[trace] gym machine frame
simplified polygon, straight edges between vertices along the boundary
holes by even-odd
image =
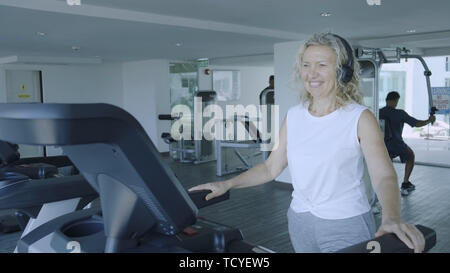
[[[433,105],[430,78],[432,74],[422,56],[409,54],[410,50],[403,48],[356,48],[355,54],[362,67],[364,67],[363,63],[369,63],[373,65],[374,69],[374,81],[373,104],[372,106],[373,112],[379,122],[383,135],[385,132],[385,121],[379,119],[379,108],[378,104],[379,96],[379,90],[378,85],[381,66],[386,63],[400,63],[400,59],[418,59],[424,67],[424,75],[426,79],[428,98],[428,106],[430,115],[434,115],[437,110]],[[371,206],[375,205],[377,198],[373,189],[370,184],[371,197],[370,202]],[[364,68],[360,71],[362,77],[364,74]]]
[[[233,123],[234,129],[234,139],[230,141],[224,140],[216,140],[216,154],[217,158],[216,167],[216,175],[221,176],[241,171],[247,170],[253,167],[252,164],[247,161],[238,150],[238,148],[251,149],[256,148],[260,148],[264,145],[268,145],[271,140],[266,138],[260,139],[260,133],[256,128],[256,136],[252,136],[250,129],[251,120],[247,117],[244,117],[244,120],[239,120],[235,114]],[[237,157],[244,165],[243,167],[232,170],[222,170],[223,157],[222,148],[232,148]],[[262,93],[262,98],[261,105],[267,105],[266,119],[262,121],[266,123],[267,132],[271,132],[271,107],[274,103],[274,89],[265,89]],[[250,144],[249,141],[241,141],[237,139],[237,121],[249,123],[248,128],[245,126],[250,137],[254,141]],[[268,159],[269,153],[265,148],[261,153],[261,163]],[[223,119],[223,125],[231,121]]]
[[[197,164],[209,162],[215,160],[213,142],[205,139],[197,140],[185,140],[181,134],[179,140],[176,140],[171,137],[170,133],[164,132],[161,137],[165,143],[169,145],[169,152],[171,157],[173,152],[177,153],[178,160],[182,163],[192,163]],[[216,92],[214,91],[199,91],[193,96],[202,98],[202,108],[204,109],[208,105],[215,102]],[[195,118],[193,114],[189,117],[183,116],[183,113],[177,113],[177,115],[173,116],[169,114],[161,114],[158,116],[159,120],[171,120],[169,121],[177,120],[182,118],[189,119],[191,124],[191,128],[195,130],[195,126],[193,126]],[[186,148],[186,142],[191,141],[193,144],[193,149]],[[176,149],[174,146],[175,142],[177,145]],[[194,130],[193,137],[196,133]],[[204,148],[208,148],[205,152]],[[191,158],[187,157],[191,154]],[[194,103],[194,108],[197,106]],[[193,112],[196,113],[196,108]],[[184,130],[184,124],[183,127]]]
[[[247,149],[260,148],[262,142],[257,139],[245,141],[239,141],[237,138],[237,127],[238,122],[251,122],[248,117],[243,117],[244,120],[238,120],[238,118],[235,114],[233,122],[234,139],[230,141],[228,140],[216,140],[216,153],[217,157],[216,168],[216,175],[221,176],[249,169],[253,167],[251,163],[246,160],[238,150],[238,148],[243,148]],[[222,149],[224,148],[232,148],[235,154],[238,158],[245,166],[241,168],[237,168],[233,170],[222,170],[222,164],[223,156]],[[264,162],[267,158],[267,153],[261,152],[261,162]],[[224,119],[222,125],[226,124],[231,121]],[[251,134],[248,129],[247,131],[251,138]]]

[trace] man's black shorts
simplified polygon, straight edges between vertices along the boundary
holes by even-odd
[[[385,143],[390,157],[392,159],[398,156],[400,157],[400,162],[404,163],[411,158],[410,157],[414,154],[411,148],[403,142],[391,141],[389,141]]]

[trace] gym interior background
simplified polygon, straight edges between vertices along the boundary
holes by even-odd
[[[211,89],[217,92],[216,103],[220,105],[259,105],[259,93],[268,86],[269,75],[275,75],[275,102],[280,107],[280,122],[289,108],[297,103],[297,94],[292,87],[292,71],[296,53],[303,40],[315,32],[331,31],[349,39],[355,48],[408,49],[409,53],[422,56],[432,74],[430,78],[435,102],[441,106],[435,124],[416,129],[405,125],[404,138],[416,154],[416,165],[411,178],[417,186],[416,191],[401,199],[402,213],[406,221],[426,225],[434,229],[438,235],[437,245],[430,252],[450,252],[450,203],[447,197],[450,192],[450,119],[449,110],[450,86],[450,30],[448,22],[449,2],[416,0],[384,1],[349,0],[345,1],[323,0],[287,0],[207,1],[83,0],[80,6],[67,4],[66,0],[0,1],[0,25],[5,27],[0,28],[0,102],[75,103],[107,103],[121,107],[136,117],[185,188],[201,183],[226,179],[236,174],[217,175],[216,149],[212,148],[207,160],[194,164],[192,157],[181,163],[180,154],[173,150],[161,137],[162,133],[170,131],[171,121],[157,119],[160,114],[169,114],[173,105],[182,104],[192,107],[194,92]],[[231,200],[201,210],[200,214],[212,220],[241,229],[247,241],[264,246],[278,252],[293,252],[287,231],[286,212],[290,202],[290,177],[287,169],[275,182],[258,187],[233,191]],[[428,96],[423,66],[415,59],[402,59],[397,62],[381,64],[376,83],[371,82],[377,92],[365,91],[365,102],[373,109],[384,107],[386,94],[395,89],[401,96],[399,107],[418,119],[428,119]],[[21,157],[26,157],[61,154],[61,148],[20,145]],[[0,234],[0,252],[12,252],[21,234],[17,233]],[[404,164],[393,161],[399,178],[403,177]],[[6,216],[10,209],[0,212]]]

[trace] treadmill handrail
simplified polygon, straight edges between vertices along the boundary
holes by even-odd
[[[379,237],[345,248],[336,252],[341,253],[372,253],[372,251],[376,251],[376,253],[413,253],[415,250],[411,249],[405,244],[393,233],[389,233]],[[416,226],[424,236],[425,240],[425,245],[424,252],[426,252],[436,245],[436,233],[433,229],[420,225],[416,225]],[[379,249],[372,249],[369,244],[371,242],[375,242],[379,244]]]

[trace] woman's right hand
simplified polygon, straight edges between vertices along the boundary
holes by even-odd
[[[205,190],[211,190],[212,192],[208,194],[205,198],[207,201],[211,199],[219,196],[222,195],[228,191],[231,187],[230,183],[227,181],[222,181],[220,182],[212,182],[204,184],[198,185],[189,189],[188,191]]]

